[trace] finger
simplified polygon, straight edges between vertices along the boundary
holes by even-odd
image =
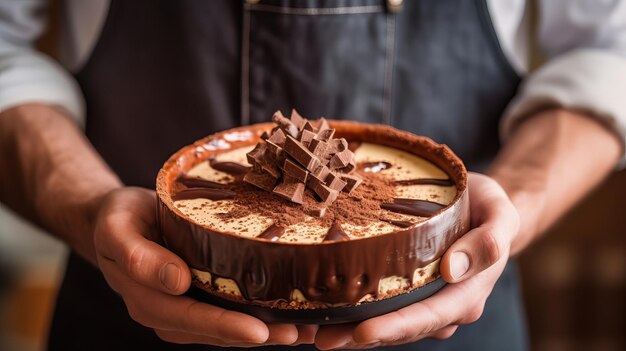
[[[296,326],[292,324],[268,324],[267,326],[269,330],[269,336],[266,343],[271,344],[290,345],[295,343],[298,339],[298,330]]]
[[[315,337],[319,328],[319,325],[297,325],[298,335],[298,339],[291,345],[295,346],[303,344],[313,344],[315,341]]]
[[[470,181],[470,194],[478,193],[474,196],[470,195],[471,210],[474,228],[451,245],[442,258],[440,268],[442,277],[448,282],[453,283],[459,282],[469,278],[493,265],[501,259],[507,259],[510,244],[519,227],[519,217],[517,212],[502,189],[496,182],[485,176],[474,175]]]
[[[176,255],[156,243],[145,238],[144,233],[149,229],[136,220],[131,212],[117,211],[105,216],[99,221],[96,232],[95,241],[99,261],[106,260],[113,261],[130,277],[138,283],[166,293],[178,295],[183,293],[188,289],[191,282],[191,276],[187,265]]]
[[[176,331],[239,342],[260,344],[267,341],[270,335],[270,331],[267,325],[256,318],[242,313],[227,310],[211,305],[202,303],[184,296],[174,296],[140,285],[129,278],[112,263],[108,263],[111,267],[105,265],[107,280],[112,281],[122,296],[132,319],[145,326],[162,330]],[[298,338],[288,334],[285,338],[287,343],[292,343]],[[276,332],[288,332],[286,328],[280,326],[275,328]],[[275,340],[281,341],[281,337],[274,337]]]
[[[330,350],[339,348],[349,344],[353,341],[352,336],[355,326],[354,324],[339,324],[341,325],[323,326],[320,327],[315,338],[315,346],[321,350]]]
[[[246,343],[229,340],[218,339],[202,335],[199,335],[176,331],[155,329],[155,332],[159,338],[170,343],[183,344],[202,344],[226,347],[258,347],[260,344],[250,343]]]
[[[456,331],[458,329],[458,325],[450,325],[430,334],[425,337],[429,338],[433,338],[435,339],[444,340],[450,338]]]
[[[489,281],[463,282],[467,286],[451,285],[445,287],[436,294],[429,298],[396,311],[364,321],[356,326],[352,336],[355,342],[359,344],[368,344],[379,342],[386,344],[411,340],[416,340],[447,327],[465,321],[467,316],[476,316],[475,320],[466,320],[473,323],[481,314],[488,291],[480,293],[482,285],[489,285]]]

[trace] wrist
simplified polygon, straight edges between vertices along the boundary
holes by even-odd
[[[0,159],[2,169],[11,170],[0,175],[0,199],[22,215],[38,224],[52,234],[65,241],[74,250],[92,262],[95,262],[93,243],[93,227],[95,218],[104,196],[112,190],[120,187],[121,183],[102,160],[82,133],[62,109],[42,104],[27,104],[5,111],[0,116],[0,127],[1,138]]]

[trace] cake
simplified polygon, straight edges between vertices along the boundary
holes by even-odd
[[[377,304],[421,289],[439,278],[439,260],[451,243],[466,232],[469,226],[469,212],[466,171],[461,161],[444,145],[387,126],[345,121],[308,121],[294,111],[288,119],[277,111],[272,122],[232,129],[209,136],[181,149],[164,164],[157,179],[159,225],[165,245],[189,264],[193,277],[193,285],[207,296],[230,302],[229,306],[255,307],[276,312],[295,310],[305,312]]]

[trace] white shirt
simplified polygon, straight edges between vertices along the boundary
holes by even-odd
[[[506,139],[515,121],[543,108],[560,107],[582,111],[601,120],[625,140],[626,136],[626,0],[535,0],[539,15],[538,26],[534,31],[529,28],[529,5],[526,0],[487,0],[489,10],[501,47],[513,67],[524,79],[517,95],[505,111],[500,128],[502,139]],[[69,72],[77,72],[86,61],[98,38],[108,12],[109,0],[66,0],[62,33],[63,44],[59,63],[36,51],[32,45],[45,26],[45,16],[40,16],[47,0],[1,0],[0,5],[0,111],[28,102],[53,104],[65,108],[80,125],[84,124],[84,102],[79,88]],[[546,61],[536,70],[529,73],[530,33],[537,33],[536,41],[546,57]]]

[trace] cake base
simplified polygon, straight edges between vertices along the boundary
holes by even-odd
[[[432,282],[406,293],[382,300],[371,302],[365,302],[358,305],[346,307],[335,307],[312,309],[283,309],[266,307],[241,303],[229,300],[216,296],[194,286],[189,289],[186,295],[200,301],[223,308],[240,312],[253,316],[267,323],[314,324],[322,325],[348,323],[361,321],[391,312],[428,298],[447,284],[441,277]]]

